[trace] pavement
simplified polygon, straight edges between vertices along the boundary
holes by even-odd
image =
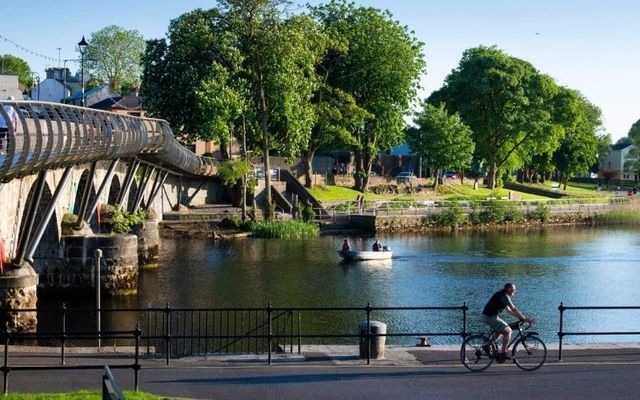
[[[460,363],[458,346],[409,347],[387,346],[383,359],[372,360],[370,365],[358,356],[358,346],[307,345],[302,347],[300,354],[273,354],[270,366],[266,355],[213,355],[172,359],[168,367],[160,356],[141,356],[140,390],[175,399],[369,399],[374,398],[399,400],[419,398],[448,399],[466,398],[481,399],[495,399],[496,395],[510,394],[521,399],[554,398],[573,399],[597,398],[640,399],[640,343],[612,344],[563,345],[563,361],[558,361],[558,345],[548,345],[548,357],[544,366],[535,372],[524,372],[511,363],[493,364],[487,371],[480,373],[469,372]],[[94,348],[66,348],[66,369],[30,371],[15,369],[9,373],[7,381],[9,393],[67,392],[84,389],[100,390],[102,372],[100,366],[110,365],[117,382],[124,390],[134,390],[134,370],[117,368],[133,364],[132,349],[125,347],[102,347],[99,352]],[[60,366],[60,349],[10,346],[7,364],[12,367],[29,366],[51,367]],[[80,366],[97,366],[95,370],[73,369]]]

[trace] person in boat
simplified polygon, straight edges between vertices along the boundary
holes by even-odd
[[[375,251],[382,251],[383,249],[383,247],[381,243],[376,239],[372,247],[372,250]]]
[[[348,241],[348,239],[345,239],[342,246],[342,251],[350,251],[350,245]]]

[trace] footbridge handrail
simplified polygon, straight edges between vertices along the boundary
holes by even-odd
[[[2,140],[4,148],[0,155],[0,181],[9,181],[14,178],[32,174],[44,169],[59,168],[96,161],[135,157],[171,171],[172,173],[205,176],[215,175],[217,171],[217,160],[196,155],[177,141],[167,121],[160,119],[139,117],[57,103],[32,101],[0,101],[0,116],[11,122],[10,114],[17,114],[17,127],[8,122],[6,136]]]

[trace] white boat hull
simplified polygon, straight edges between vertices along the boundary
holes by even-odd
[[[392,251],[346,251],[338,250],[337,252],[344,260],[353,261],[378,260],[386,260],[392,258]]]

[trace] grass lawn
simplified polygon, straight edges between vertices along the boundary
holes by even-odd
[[[438,186],[435,191],[405,195],[383,195],[366,192],[364,195],[367,201],[383,200],[388,201],[442,200],[474,200],[479,201],[491,198],[509,198],[510,190],[502,188],[493,190],[483,187],[474,190],[472,180],[466,180],[464,186],[458,181],[454,182],[450,180],[444,185]],[[344,186],[326,186],[310,189],[311,194],[321,202],[355,201],[356,197],[363,193]],[[582,198],[588,197],[592,198],[597,197],[605,198],[611,194],[607,192],[596,192],[593,186],[569,185],[567,191],[571,197]],[[513,198],[526,201],[539,201],[550,200],[547,197],[515,191],[511,191]],[[544,184],[531,185],[551,189],[551,181]]]

